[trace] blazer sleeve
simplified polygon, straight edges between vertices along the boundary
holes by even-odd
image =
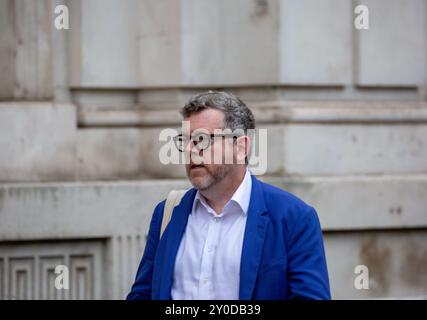
[[[150,300],[152,296],[152,284],[154,260],[159,240],[161,226],[163,215],[165,200],[157,205],[152,216],[146,244],[142,258],[138,268],[135,280],[130,292],[127,296],[126,300]]]
[[[289,290],[288,295],[289,299],[331,299],[326,260],[320,223],[316,212],[314,208],[308,206],[306,210],[302,212],[290,231],[290,236],[288,244],[288,270]]]

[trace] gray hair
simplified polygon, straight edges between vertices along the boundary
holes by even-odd
[[[230,93],[218,91],[208,91],[196,95],[190,98],[186,105],[182,108],[181,113],[184,118],[188,118],[192,114],[197,113],[203,110],[210,108],[221,110],[224,114],[225,122],[225,128],[230,129],[233,131],[237,129],[242,129],[246,132],[249,129],[255,129],[255,120],[251,111],[242,100]]]

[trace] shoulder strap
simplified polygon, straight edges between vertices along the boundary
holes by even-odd
[[[161,239],[163,233],[171,218],[172,213],[175,206],[179,204],[183,196],[186,192],[188,190],[171,190],[168,195],[165,203],[163,216],[161,228],[160,233],[160,237]]]

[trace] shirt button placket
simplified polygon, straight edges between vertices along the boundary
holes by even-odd
[[[201,299],[213,299],[212,292],[213,291],[212,284],[212,275],[214,256],[214,245],[215,241],[218,237],[218,228],[219,226],[217,222],[219,222],[221,218],[215,217],[214,220],[209,223],[209,227],[205,244],[202,255],[201,269],[199,287],[199,294]]]

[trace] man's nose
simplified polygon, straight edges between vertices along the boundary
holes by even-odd
[[[187,144],[185,145],[184,150],[186,153],[190,153],[193,149],[194,145],[195,146],[192,139],[189,139]]]
[[[199,150],[194,143],[192,139],[189,139],[189,141],[185,147],[184,149],[185,153],[191,157],[192,156],[202,156],[203,154],[203,150]]]

